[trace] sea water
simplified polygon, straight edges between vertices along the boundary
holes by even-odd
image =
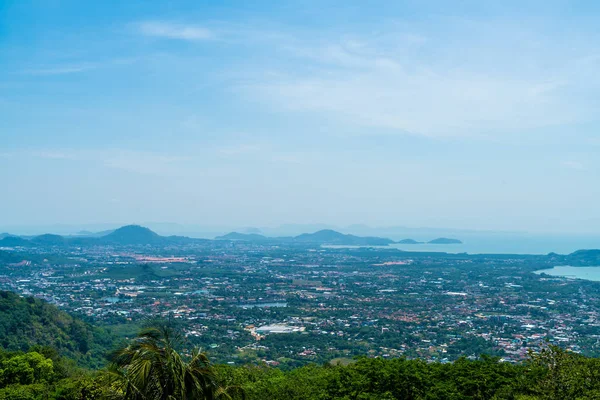
[[[536,274],[544,274],[559,277],[573,278],[578,279],[582,279],[592,281],[600,281],[600,266],[590,267],[557,266],[553,267],[554,268],[535,271]]]

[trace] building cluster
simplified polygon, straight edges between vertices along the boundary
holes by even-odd
[[[260,360],[276,365],[290,365],[364,355],[372,356],[421,358],[446,362],[461,356],[475,357],[483,353],[494,354],[511,363],[525,359],[530,351],[538,351],[549,343],[555,343],[574,351],[590,355],[598,355],[600,332],[600,284],[534,274],[534,270],[546,267],[542,261],[529,257],[468,256],[407,253],[383,249],[330,248],[233,243],[164,249],[159,247],[68,249],[12,249],[22,254],[25,262],[3,265],[0,271],[0,288],[42,298],[91,322],[111,326],[138,325],[153,317],[171,318],[180,322],[189,340],[208,350],[220,361],[237,363]]]

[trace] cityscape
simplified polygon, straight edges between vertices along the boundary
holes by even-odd
[[[0,289],[40,298],[92,323],[108,327],[124,338],[130,336],[152,316],[179,322],[190,342],[201,347],[217,362],[239,365],[261,362],[282,368],[292,368],[306,364],[348,360],[361,355],[389,358],[405,357],[444,362],[453,361],[462,356],[476,358],[481,354],[495,355],[507,362],[519,362],[551,343],[588,356],[600,355],[600,285],[594,282],[547,275],[542,271],[565,262],[594,263],[581,257],[552,255],[543,256],[487,255],[406,252],[391,248],[322,245],[318,243],[253,242],[241,240],[191,240],[186,244],[144,244],[144,235],[157,236],[145,228],[132,226],[114,232],[126,245],[28,245],[1,249],[13,258],[13,262],[3,263],[0,275]]]
[[[199,1],[195,0],[0,0],[0,400],[600,400],[600,1],[358,0]]]

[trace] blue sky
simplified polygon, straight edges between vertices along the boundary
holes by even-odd
[[[600,39],[598,2],[538,1],[378,1],[180,2],[116,1],[0,1],[0,157],[0,218],[5,226],[41,224],[160,221],[214,225],[262,226],[293,222],[307,223],[395,225],[546,232],[600,232]]]

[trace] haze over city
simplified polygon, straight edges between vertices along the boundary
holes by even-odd
[[[345,2],[342,8],[336,2],[155,2],[5,1],[0,6],[0,162],[2,227],[111,224],[153,221],[225,227],[272,226],[288,223],[421,227],[565,233],[599,233],[599,153],[600,34],[597,29],[598,2],[586,2],[585,11],[565,1],[497,2],[414,2]]]

